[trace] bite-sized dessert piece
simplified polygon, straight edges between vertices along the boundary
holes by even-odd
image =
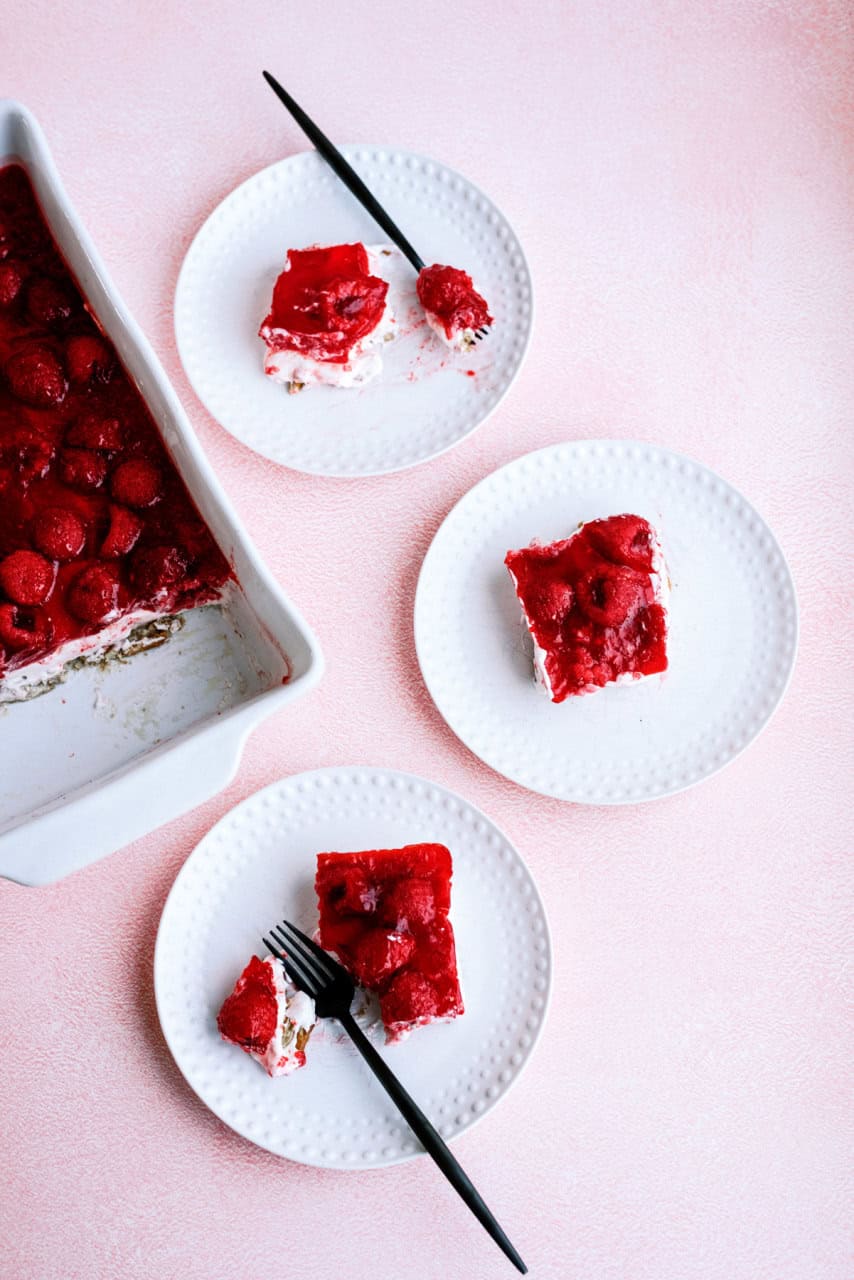
[[[286,263],[274,286],[270,310],[258,332],[267,345],[264,367],[265,374],[294,392],[314,382],[336,387],[359,387],[377,376],[383,366],[379,348],[395,334],[395,319],[388,298],[388,283],[378,275],[383,254],[391,252],[382,246],[370,247],[358,243],[288,250]]]
[[[0,703],[38,692],[72,660],[83,655],[96,658],[112,647],[128,646],[130,631],[151,623],[153,644],[170,630],[156,620],[218,599],[233,576],[165,450],[155,423],[105,335],[101,333],[51,235],[24,170],[16,164],[0,168],[0,223],[3,229],[0,286]]]
[[[457,268],[436,264],[421,269],[417,282],[417,293],[429,326],[446,345],[463,350],[467,349],[474,343],[476,330],[494,323],[486,301],[474,286],[471,276]]]
[[[669,581],[658,534],[648,521],[636,515],[624,514],[582,524],[570,538],[545,545],[535,544],[506,554],[506,560],[534,646],[534,666],[537,679],[555,703],[574,695],[593,692],[609,684],[631,682],[661,673],[667,668],[667,604]]]
[[[441,844],[415,844],[399,848],[347,853],[330,852],[318,854],[316,884],[320,916],[319,938],[321,946],[335,953],[360,986],[377,993],[388,1042],[401,1039],[415,1027],[458,1016],[464,1011],[457,970],[453,929],[449,917],[452,862],[449,850]]]
[[[239,978],[233,991],[226,999],[217,1017],[217,1025],[223,1039],[240,1047],[263,1066],[268,1075],[274,1077],[291,1074],[306,1063],[305,1047],[316,1021],[314,1001],[290,982],[279,959],[271,957],[262,960],[253,955]]]

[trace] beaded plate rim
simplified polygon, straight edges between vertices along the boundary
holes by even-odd
[[[519,375],[530,343],[533,324],[533,291],[530,269],[517,234],[495,203],[464,175],[434,159],[405,149],[371,144],[351,144],[340,148],[383,200],[383,174],[390,173],[392,184],[408,181],[424,193],[419,206],[435,200],[429,217],[485,244],[494,259],[496,275],[489,292],[496,291],[496,321],[488,338],[479,346],[498,367],[495,378],[483,384],[475,378],[465,388],[465,400],[450,410],[425,382],[406,419],[406,430],[388,436],[354,424],[353,437],[342,445],[340,437],[330,453],[321,435],[305,432],[299,439],[283,425],[271,425],[268,405],[251,397],[262,392],[254,380],[240,383],[225,359],[213,364],[205,355],[205,341],[219,308],[204,304],[216,279],[211,267],[222,253],[241,252],[241,236],[246,237],[261,210],[290,190],[322,199],[341,185],[314,150],[299,152],[258,171],[229,192],[205,220],[190,245],[179,273],[174,300],[174,326],[179,355],[190,384],[209,413],[238,441],[274,462],[308,474],[343,478],[389,474],[431,460],[466,439],[495,412]],[[328,413],[327,395],[372,396],[382,392],[382,377],[362,392],[331,392],[315,387],[302,395],[314,395],[314,414],[319,424]],[[354,399],[346,407],[346,416],[360,416]],[[340,236],[355,235],[342,216]],[[258,340],[258,376],[263,384],[261,369],[262,343]],[[446,358],[437,340],[434,359]],[[418,242],[419,228],[408,228]],[[378,228],[374,240],[383,240]]]
[[[414,605],[415,644],[422,675],[435,705],[451,729],[480,760],[510,780],[537,793],[569,802],[602,805],[631,804],[675,795],[711,777],[742,754],[762,732],[785,696],[794,670],[798,644],[798,608],[792,573],[776,537],[749,501],[728,482],[694,458],[646,442],[592,439],[556,444],[522,455],[492,472],[469,490],[446,516],[427,550],[419,576]],[[503,742],[490,739],[490,730],[500,738],[501,672],[497,677],[499,692],[495,715],[471,684],[466,688],[459,656],[462,632],[455,584],[478,573],[475,549],[485,521],[500,522],[512,506],[561,484],[572,493],[572,484],[591,462],[603,469],[651,467],[669,484],[694,485],[711,509],[717,509],[724,529],[728,522],[751,542],[744,555],[766,560],[766,577],[777,593],[781,625],[772,685],[748,727],[737,729],[679,775],[660,768],[660,760],[643,762],[659,772],[658,780],[632,785],[589,777],[586,784],[571,781],[579,763],[555,756],[549,761],[536,760],[536,750],[523,751],[518,740]],[[610,689],[551,708],[557,716],[572,712],[572,702],[585,703],[632,691]],[[678,586],[670,601],[671,623],[680,607]],[[540,533],[533,522],[528,540]],[[444,618],[444,627],[436,625],[436,618]],[[513,595],[508,574],[507,589]]]
[[[225,895],[254,858],[264,857],[262,823],[290,813],[292,823],[309,823],[313,814],[343,805],[341,812],[357,821],[365,805],[415,824],[438,825],[437,840],[459,831],[453,851],[455,894],[459,895],[461,882],[468,880],[467,895],[486,876],[484,896],[498,910],[495,927],[517,923],[513,974],[495,982],[505,996],[527,974],[532,1004],[515,1040],[501,1048],[503,1006],[486,1011],[494,1022],[487,1036],[478,1020],[488,1015],[467,1005],[464,1017],[478,1036],[478,1055],[428,1097],[427,1084],[416,1095],[449,1142],[488,1114],[518,1079],[535,1050],[547,1018],[553,975],[552,947],[547,917],[535,880],[515,846],[489,817],[455,792],[417,775],[376,767],[350,766],[314,770],[277,780],[235,806],[201,839],[179,872],[163,907],[155,948],[154,987],[161,1028],[173,1058],[191,1089],[224,1123],[257,1146],[298,1162],[325,1168],[351,1169],[389,1166],[424,1154],[377,1084],[380,1111],[391,1109],[395,1138],[382,1140],[369,1137],[360,1149],[338,1150],[338,1141],[311,1137],[323,1128],[320,1118],[305,1137],[295,1119],[301,1114],[289,1101],[289,1080],[268,1081],[260,1067],[224,1044],[210,1042],[212,1010],[202,1006],[204,920],[212,928],[218,894]],[[473,952],[476,920],[465,921],[452,901],[452,913],[459,953]],[[277,1132],[269,1117],[280,1103],[286,1116]],[[419,1046],[417,1030],[407,1043],[391,1051],[390,1061],[408,1045]],[[261,1099],[266,1125],[254,1119]],[[462,1079],[478,1072],[478,1082],[463,1086]],[[205,1024],[198,1034],[191,1029],[200,1016]],[[252,1099],[240,1093],[240,1080],[248,1086]],[[466,971],[461,962],[461,980],[466,998]],[[311,1072],[311,1049],[308,1065],[294,1080]],[[463,946],[465,929],[472,933]]]

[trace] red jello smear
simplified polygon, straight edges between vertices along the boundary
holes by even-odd
[[[161,442],[159,432],[140,395],[88,307],[49,230],[23,167],[12,165],[0,168],[0,672],[46,656],[71,639],[92,635],[119,616],[141,608],[167,613],[211,601],[232,575]]]
[[[554,703],[605,685],[627,672],[640,677],[666,670],[666,614],[656,599],[652,578],[654,534],[647,520],[627,514],[587,523],[575,537],[545,546],[534,546],[507,553],[505,561],[513,577],[533,635],[543,650]]]
[[[277,1003],[273,978],[268,965],[253,955],[237,982],[234,991],[225,1001],[217,1017],[218,1030],[225,1039],[241,1046],[247,1051],[254,1051],[263,1054],[276,1031],[277,1021]]]
[[[374,330],[382,317],[388,291],[387,282],[370,274],[368,254],[363,244],[358,243],[287,251],[287,266],[276,281],[270,311],[258,332],[271,349],[294,350],[314,359],[334,363],[346,363],[355,345]]]
[[[450,339],[463,330],[469,329],[473,330],[494,323],[485,299],[475,290],[471,276],[463,271],[452,267],[435,264],[421,269],[417,282],[417,294],[423,309],[436,316],[443,325],[446,336]]]
[[[318,854],[316,884],[320,913],[320,945],[335,952],[360,985],[379,994],[382,1018],[391,1040],[417,1025],[462,1014],[463,1005],[457,973],[453,928],[448,918],[452,864],[450,851],[440,844],[416,844],[401,848],[348,853]]]

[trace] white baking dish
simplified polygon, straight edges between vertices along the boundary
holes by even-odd
[[[52,881],[108,853],[199,804],[227,784],[235,772],[249,731],[270,713],[311,689],[323,671],[321,652],[307,625],[260,560],[225,496],[152,349],[117,294],[94,247],[67,199],[41,129],[30,112],[14,101],[0,99],[0,164],[19,160],[30,175],[49,225],[84,293],[157,421],[168,449],[189,490],[235,572],[239,587],[223,605],[188,611],[183,629],[161,647],[123,662],[71,670],[64,684],[33,700],[0,707],[0,876],[33,885]]]

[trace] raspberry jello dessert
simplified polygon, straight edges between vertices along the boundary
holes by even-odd
[[[486,301],[474,286],[471,276],[457,268],[436,264],[421,269],[417,282],[417,294],[430,327],[443,343],[452,348],[467,350],[474,343],[477,330],[494,322]]]
[[[537,679],[554,702],[561,702],[570,696],[594,692],[607,685],[632,682],[662,673],[667,667],[667,602],[669,583],[659,537],[650,523],[637,515],[624,514],[584,523],[569,539],[508,552],[505,561],[512,578],[534,646],[534,666]]]
[[[381,345],[395,335],[395,319],[388,297],[389,285],[379,274],[382,257],[392,252],[384,246],[367,247],[357,243],[288,250],[285,266],[275,283],[270,310],[258,332],[267,347],[263,370],[273,380],[284,384],[293,393],[314,382],[341,388],[360,387],[378,375],[382,368]]]
[[[75,658],[96,658],[112,650],[151,647],[180,625],[179,611],[218,600],[233,576],[169,457],[144,402],[82,296],[46,224],[25,171],[15,164],[0,169],[0,702],[16,700],[42,690]]]
[[[271,957],[262,960],[253,955],[238,979],[233,992],[227,997],[217,1017],[217,1025],[223,1039],[240,1047],[263,1066],[269,1076],[276,1077],[290,1074],[306,1064],[305,1048],[316,1021],[314,1001],[294,986],[287,977],[281,960]]]
[[[416,844],[399,848],[347,853],[319,853],[316,880],[320,916],[319,941],[324,948],[333,952],[361,986],[378,994],[388,1042],[400,1040],[415,1027],[460,1016],[464,1011],[457,970],[453,929],[449,918],[452,861],[449,850],[441,844]]]

